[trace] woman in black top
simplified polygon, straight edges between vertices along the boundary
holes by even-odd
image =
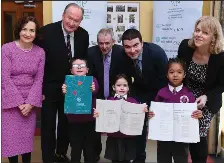
[[[196,98],[196,102],[198,103],[198,108],[203,110],[203,117],[199,121],[200,139],[200,143],[193,143],[189,145],[192,163],[206,163],[208,152],[207,135],[210,125],[210,123],[214,115],[218,112],[221,107],[222,101],[222,92],[224,92],[224,52],[223,35],[221,26],[218,20],[211,16],[202,16],[196,23],[192,38],[183,40],[180,45],[178,51],[178,57],[184,60],[187,66],[185,82],[186,86],[190,88]]]

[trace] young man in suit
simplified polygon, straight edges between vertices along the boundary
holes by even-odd
[[[128,74],[132,79],[131,91],[131,96],[136,98],[140,103],[146,103],[149,107],[152,100],[153,101],[158,91],[167,84],[166,71],[168,60],[164,50],[156,44],[143,42],[142,37],[139,31],[135,29],[128,29],[123,33],[122,38],[122,42],[126,56],[126,64],[129,71]],[[147,136],[146,137],[147,131],[147,116],[146,116],[144,125],[142,135],[138,136],[136,140],[137,145],[136,156],[134,163],[144,163],[146,158],[146,152],[145,152]]]
[[[97,80],[99,85],[99,90],[97,96],[97,98],[102,99],[106,99],[110,96],[112,95],[112,84],[114,79],[117,74],[121,73],[125,73],[124,60],[124,54],[123,47],[119,45],[114,44],[115,42],[113,31],[111,31],[111,29],[104,28],[99,31],[97,35],[97,39],[98,45],[89,48],[88,51],[88,58],[89,74],[94,76]],[[99,140],[96,145],[96,159],[97,161],[101,158],[99,156],[101,152],[102,148],[101,139],[101,135],[99,135]]]
[[[61,88],[64,81],[66,75],[70,74],[69,61],[72,57],[80,57],[85,58],[87,54],[87,50],[89,45],[89,36],[87,31],[79,26],[83,18],[84,11],[81,7],[74,3],[71,3],[66,6],[62,16],[62,21],[57,22],[49,24],[41,28],[41,39],[35,42],[44,49],[46,53],[46,59],[44,76],[43,87],[43,101],[41,117],[41,140],[42,156],[43,162],[47,163],[56,162],[65,162],[69,161],[66,155],[69,143],[68,132],[68,125],[67,119],[64,113],[64,97]],[[57,136],[57,141],[55,132],[56,130],[56,115],[58,115]]]

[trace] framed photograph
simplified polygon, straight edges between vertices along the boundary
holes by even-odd
[[[140,28],[140,17],[139,12],[140,10],[139,5],[140,7],[139,2],[108,2],[107,5],[107,26],[108,26],[113,30],[114,34],[116,37],[116,43],[121,45],[122,44],[121,39],[123,32],[128,29],[135,29],[139,30]]]
[[[125,30],[125,25],[120,25],[122,26],[117,26],[116,31],[117,32],[124,32]]]
[[[117,42],[120,43],[121,43],[122,35],[123,34],[118,34],[117,37]]]
[[[129,23],[135,23],[135,14],[129,14]]]
[[[111,23],[111,14],[107,14],[107,23]]]
[[[128,12],[137,12],[137,8],[138,7],[134,6],[131,5],[127,7],[128,9],[127,8]]]
[[[107,12],[113,12],[113,5],[108,5],[107,8]]]
[[[117,17],[117,22],[119,23],[123,23],[123,14],[118,14]]]
[[[125,5],[117,5],[116,8],[116,12],[125,12]]]

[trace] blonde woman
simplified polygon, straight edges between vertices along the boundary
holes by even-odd
[[[193,143],[189,145],[192,163],[206,163],[208,153],[207,136],[211,121],[214,115],[218,112],[221,107],[222,101],[222,97],[221,95],[224,90],[224,54],[223,35],[221,26],[218,20],[211,16],[202,16],[196,23],[192,38],[183,40],[180,45],[178,51],[178,57],[184,60],[187,66],[185,82],[186,86],[190,88],[197,99],[195,100],[198,104],[198,108],[203,111],[203,117],[199,121],[200,139],[200,143]]]

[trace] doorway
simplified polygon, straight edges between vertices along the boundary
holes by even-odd
[[[15,25],[21,17],[29,15],[30,16],[35,16],[40,26],[44,25],[43,24],[43,5],[42,1],[38,0],[39,1],[9,1],[3,0],[1,3],[1,46],[2,44],[10,42],[14,40],[14,36],[13,33]]]

